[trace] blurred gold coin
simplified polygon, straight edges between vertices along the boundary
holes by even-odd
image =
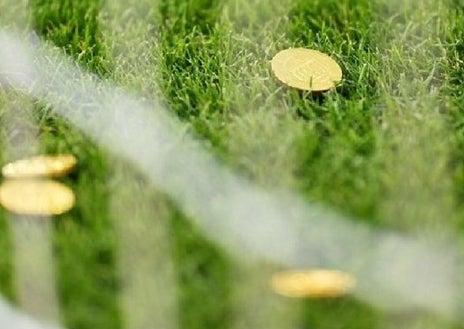
[[[314,270],[310,271],[286,271],[275,274],[271,279],[271,286],[275,293],[288,297],[337,297],[348,293],[355,285],[355,279],[348,274],[340,271],[328,270]]]
[[[275,55],[271,62],[272,69],[277,79],[288,86],[302,90],[312,91],[317,92],[326,91],[335,87],[342,79],[342,71],[339,65],[332,58],[325,54],[316,50],[300,48],[294,48],[281,51]]]
[[[73,191],[64,184],[50,180],[10,180],[4,182],[0,187],[0,204],[6,209],[14,213],[28,215],[46,216],[62,214],[70,210],[73,206],[75,202],[75,197]]]
[[[59,155],[42,155],[15,161],[5,165],[2,169],[2,174],[7,178],[22,178],[45,177],[59,177],[68,174],[76,167],[77,163],[76,157],[70,154],[61,154]]]

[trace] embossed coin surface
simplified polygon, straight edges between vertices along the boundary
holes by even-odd
[[[312,91],[317,92],[326,91],[335,87],[342,79],[342,72],[340,66],[332,58],[325,54],[316,50],[300,48],[294,48],[281,51],[275,55],[271,62],[272,69],[277,79],[288,86],[302,90]]]
[[[272,277],[270,283],[273,290],[278,294],[288,297],[311,297],[315,298],[320,297],[337,297],[348,293],[355,285],[355,279],[350,275],[341,271],[327,270],[314,270],[310,271],[291,271],[279,272]]]
[[[57,177],[65,175],[71,172],[76,167],[77,163],[76,157],[70,154],[62,154],[58,155],[42,155],[15,161],[5,165],[2,169],[3,176],[7,178],[21,178],[44,177]]]
[[[62,214],[70,210],[73,206],[75,202],[75,197],[73,191],[63,184],[50,180],[7,180],[0,187],[0,204],[6,209],[14,213],[28,215],[46,216]]]

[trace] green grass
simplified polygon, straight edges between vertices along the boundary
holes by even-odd
[[[162,97],[169,110],[221,160],[257,184],[267,188],[287,188],[297,191],[308,200],[322,202],[339,211],[376,226],[396,229],[406,232],[439,235],[448,228],[462,235],[464,227],[464,3],[457,1],[398,1],[394,6],[388,1],[285,0],[268,2],[233,0],[226,1],[180,0],[113,2],[66,0],[33,0],[27,7],[26,22],[15,22],[8,14],[21,12],[19,5],[10,0],[1,0],[0,25],[26,25],[70,55],[89,71],[148,98]],[[35,109],[31,119],[39,123],[38,135],[42,152],[71,152],[79,158],[79,171],[64,181],[76,191],[78,203],[73,211],[54,220],[53,243],[56,260],[57,286],[63,324],[72,329],[122,329],[127,321],[119,296],[123,288],[118,260],[123,245],[118,239],[117,225],[111,218],[111,198],[117,191],[122,173],[113,169],[119,161],[50,111],[45,104],[38,101],[30,105]],[[181,329],[233,328],[240,318],[234,273],[242,266],[201,233],[165,194],[157,193],[134,169],[124,167],[135,180],[136,190],[147,191],[147,201],[167,210],[156,215],[159,221],[167,225],[177,291],[178,322]],[[335,300],[290,302],[271,294],[262,305],[271,317],[283,305],[298,311],[296,326],[302,328],[382,328],[389,321],[424,328],[444,327],[440,319],[383,314],[364,303],[349,297]],[[278,50],[293,46],[313,48],[328,53],[340,63],[345,77],[340,87],[319,97],[283,87],[272,76],[269,62]],[[11,235],[6,212],[0,212],[0,291],[11,300],[16,301]],[[0,90],[0,122],[6,122],[15,102],[25,102],[17,95]],[[16,152],[9,147],[15,140],[15,131],[2,127],[3,163],[31,150]],[[242,304],[256,307],[251,294]],[[147,213],[143,220],[152,220]]]

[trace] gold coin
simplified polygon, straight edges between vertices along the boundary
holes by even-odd
[[[42,155],[16,161],[5,165],[2,169],[2,174],[7,178],[22,178],[45,177],[59,177],[70,173],[77,166],[77,160],[75,156],[68,154],[61,154],[59,155]]]
[[[286,271],[275,274],[271,279],[270,283],[273,290],[278,294],[288,297],[311,297],[315,298],[320,297],[337,297],[345,294],[355,287],[356,280],[350,275],[341,271],[327,270],[314,270],[310,271]]]
[[[67,212],[72,208],[75,202],[75,197],[73,191],[64,184],[50,180],[10,180],[3,183],[0,187],[0,204],[7,210],[18,214],[44,216],[57,215]]]
[[[313,91],[317,92],[326,91],[335,87],[342,79],[342,72],[340,66],[332,58],[325,54],[316,50],[300,48],[294,48],[281,51],[275,55],[271,62],[271,66],[276,78],[286,85],[302,90]]]

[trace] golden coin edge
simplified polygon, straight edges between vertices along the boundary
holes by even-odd
[[[0,185],[0,205],[10,212],[16,214],[43,217],[64,214],[73,208],[75,204],[75,195],[71,188],[64,184],[52,180],[29,179],[25,180],[8,180]],[[14,192],[16,193],[22,189],[27,188],[27,185],[33,189],[40,190],[41,184],[43,189],[48,189],[48,193],[57,195],[60,194],[58,206],[55,202],[46,204],[30,206],[31,204],[24,206],[24,198],[19,204],[17,195],[9,195]],[[22,194],[19,198],[24,197]]]
[[[77,165],[77,159],[74,155],[70,154],[58,154],[56,155],[40,155],[32,157],[20,159],[10,162],[6,164],[2,167],[2,175],[9,179],[23,179],[44,177],[48,177],[55,178],[64,176],[74,171]],[[56,161],[60,161],[64,163],[63,169],[57,170],[49,169],[49,166],[46,166],[48,170],[40,172],[30,172],[32,171],[27,172],[23,171],[17,172],[19,170],[14,170],[16,166],[21,166],[19,165],[27,166],[28,162],[32,163],[34,161],[42,161],[46,163]],[[13,170],[12,174],[10,171]],[[11,169],[9,168],[14,167]]]
[[[340,297],[349,293],[356,285],[356,279],[351,275],[345,272],[337,270],[290,270],[276,273],[271,277],[270,284],[274,292],[281,296],[293,298],[321,298]],[[314,280],[314,285],[317,285],[317,277],[326,277],[328,276],[336,283],[332,286],[323,286],[316,289],[312,286],[313,291],[308,291],[306,286],[295,289],[294,284],[295,276],[306,276],[307,279]]]
[[[322,92],[330,90],[336,88],[338,84],[342,81],[343,77],[343,73],[339,64],[330,56],[320,51],[314,49],[300,48],[289,48],[280,51],[272,58],[271,63],[271,68],[277,80],[289,87],[294,88],[301,90],[313,92]],[[301,84],[297,83],[292,83],[292,81],[287,81],[288,75],[285,73],[280,73],[281,70],[278,67],[282,57],[291,56],[291,53],[306,53],[306,56],[310,56],[315,57],[322,58],[332,67],[329,71],[333,73],[338,77],[332,79],[328,77],[325,79],[327,83],[323,87],[321,86],[312,89],[310,88],[301,86]]]

